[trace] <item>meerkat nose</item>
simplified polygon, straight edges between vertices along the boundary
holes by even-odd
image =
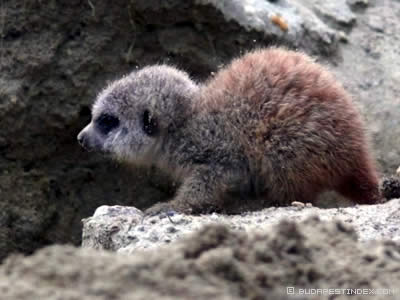
[[[88,149],[88,146],[86,140],[84,136],[84,132],[82,131],[78,134],[77,138],[78,142],[80,145],[81,146],[85,149]]]
[[[78,142],[81,146],[83,143],[83,137],[82,132],[80,132],[77,137]]]

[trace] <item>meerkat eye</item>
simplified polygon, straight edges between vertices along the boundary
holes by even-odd
[[[144,110],[142,118],[143,130],[147,135],[152,136],[156,134],[157,132],[158,127],[157,126],[157,120],[151,114],[148,110]]]
[[[104,134],[106,134],[119,125],[119,119],[114,116],[107,114],[102,114],[96,121],[96,123],[100,131]]]

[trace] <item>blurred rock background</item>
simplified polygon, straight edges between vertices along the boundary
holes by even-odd
[[[108,82],[144,65],[158,63],[169,63],[184,69],[199,81],[205,79],[234,57],[256,47],[279,45],[301,50],[316,56],[320,62],[327,63],[358,101],[368,123],[372,142],[382,172],[393,173],[400,163],[400,46],[400,2],[395,0],[341,0],[335,1],[309,0],[186,0],[127,0],[105,1],[95,0],[45,1],[2,0],[0,7],[0,260],[10,252],[21,251],[28,254],[42,246],[55,243],[71,243],[79,245],[81,237],[81,219],[90,216],[99,205],[132,205],[139,208],[145,208],[172,195],[174,188],[166,175],[154,170],[132,169],[118,165],[103,157],[84,152],[76,142],[76,134],[90,119],[90,106],[97,94]]]

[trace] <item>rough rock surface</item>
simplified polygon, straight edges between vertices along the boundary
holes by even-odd
[[[332,14],[326,14],[326,1],[266,0],[183,1],[137,0],[100,1],[96,0],[42,1],[4,0],[0,7],[0,260],[10,252],[18,250],[28,253],[46,244],[68,242],[79,244],[81,233],[80,218],[90,216],[99,205],[133,205],[142,209],[171,195],[173,189],[164,176],[154,171],[135,169],[130,171],[100,156],[94,156],[81,150],[76,142],[76,134],[90,119],[90,104],[98,91],[110,80],[130,71],[136,67],[158,62],[172,63],[188,71],[197,78],[204,78],[233,57],[253,47],[274,44],[285,44],[323,57],[335,64],[332,68],[351,91],[362,102],[373,133],[373,140],[382,169],[391,173],[400,161],[399,139],[400,135],[399,84],[399,47],[400,25],[398,21],[400,2],[355,0],[333,1]],[[344,25],[334,19],[341,15],[355,17],[356,21]],[[339,46],[337,38],[347,42]]]
[[[23,1],[2,1],[0,8],[0,128],[0,199],[0,246],[0,261],[8,252],[18,250],[28,253],[40,246],[51,243],[68,241],[78,244],[80,240],[80,219],[93,213],[94,209],[102,204],[129,204],[143,208],[169,196],[172,192],[168,180],[155,172],[137,169],[130,172],[105,158],[86,153],[76,144],[76,135],[90,118],[90,105],[98,91],[109,81],[139,66],[164,61],[183,67],[199,78],[203,78],[220,65],[247,48],[257,45],[267,45],[281,38],[294,47],[307,40],[307,49],[314,52],[334,52],[337,46],[333,30],[325,25],[309,10],[307,16],[296,11],[293,5],[282,3],[275,4],[264,1],[185,1],[125,1]],[[280,13],[292,23],[287,33],[271,23],[269,15]],[[318,27],[303,26],[303,22],[314,22]],[[237,15],[246,3],[246,14]]]
[[[352,11],[346,0],[327,1],[321,0],[310,0],[317,14],[322,16],[327,21],[338,25],[349,26],[353,25],[356,20],[356,15]]]
[[[362,110],[366,118],[369,130],[372,134],[372,140],[382,171],[392,174],[396,171],[400,161],[400,109],[400,53],[399,46],[400,40],[400,24],[399,20],[400,10],[400,1],[369,1],[370,5],[365,9],[361,8],[357,9],[357,22],[352,31],[348,33],[348,44],[341,46],[341,60],[333,69],[346,87],[362,105]]]
[[[55,246],[41,250],[31,257],[11,256],[0,268],[0,293],[5,300],[57,299],[61,300],[86,299],[178,299],[349,299],[349,293],[354,293],[350,299],[398,299],[400,291],[400,244],[391,241],[362,243],[357,241],[356,234],[349,226],[341,222],[323,222],[314,217],[300,223],[285,221],[260,233],[247,233],[234,231],[223,225],[208,226],[184,240],[175,244],[144,252],[138,252],[131,256],[120,255],[87,249]],[[317,289],[327,289],[311,296],[299,296],[300,290],[317,293]],[[294,287],[295,296],[288,295],[286,287]]]
[[[301,203],[295,203],[290,207],[274,207],[255,212],[250,212],[245,214],[228,216],[216,214],[197,216],[191,216],[179,214],[173,214],[169,215],[163,214],[151,217],[143,217],[143,213],[134,207],[104,206],[98,208],[93,216],[84,220],[82,247],[111,250],[123,253],[132,253],[139,249],[156,247],[160,245],[167,244],[180,239],[188,234],[196,231],[205,225],[214,223],[223,224],[235,230],[248,232],[253,230],[263,232],[283,220],[292,220],[296,221],[303,220],[311,216],[317,216],[323,220],[340,220],[345,223],[353,225],[360,241],[365,241],[379,239],[384,239],[400,241],[400,199],[395,199],[384,204],[374,205],[364,205],[342,208],[322,209]]]

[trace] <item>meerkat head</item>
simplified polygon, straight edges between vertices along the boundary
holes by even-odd
[[[193,99],[198,89],[197,85],[191,80],[187,74],[172,67],[161,65],[146,67],[123,78],[114,82],[99,94],[92,108],[92,121],[78,134],[78,141],[86,149],[107,153],[120,160],[126,160],[139,163],[143,161],[157,149],[171,130],[176,130],[183,124],[191,107],[190,103]]]

